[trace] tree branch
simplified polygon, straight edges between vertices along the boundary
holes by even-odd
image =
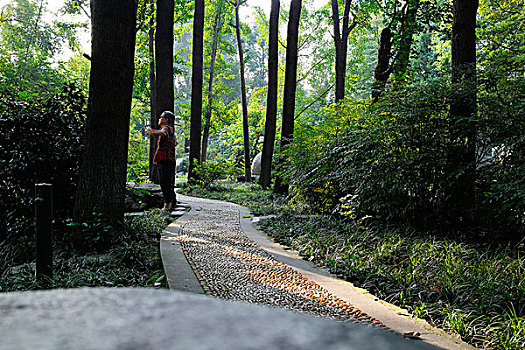
[[[334,83],[330,86],[320,95],[304,108],[296,115],[294,119],[300,118],[299,117],[299,116],[316,102],[321,98],[325,96],[335,85],[335,83]]]

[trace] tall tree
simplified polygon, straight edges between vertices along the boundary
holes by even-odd
[[[352,2],[351,0],[345,0],[342,29],[340,25],[338,0],[331,0],[332,14],[333,26],[334,32],[333,36],[335,47],[335,70],[336,74],[335,83],[335,98],[336,102],[344,98],[345,92],[346,67],[348,44],[348,37],[351,32],[357,25],[357,18],[354,14],[352,23],[350,25],[350,10]]]
[[[132,0],[92,0],[91,5],[92,35],[92,53],[87,118],[84,145],[84,150],[75,208],[75,216],[79,221],[88,218],[94,210],[100,211],[110,218],[121,221],[123,217],[126,175],[126,166],[128,153],[129,124],[133,84],[136,25],[136,2]]]
[[[282,127],[281,130],[281,152],[283,152],[287,145],[292,141],[294,133],[294,122],[295,96],[297,85],[298,37],[302,0],[291,0],[290,12],[289,17],[287,33],[286,61],[285,72],[285,80],[283,102]],[[288,193],[288,186],[282,183],[282,178],[278,176],[275,181],[274,190],[275,193]],[[281,162],[283,161],[281,155]]]
[[[394,11],[389,24],[381,32],[378,54],[378,59],[374,74],[374,81],[372,87],[371,96],[375,102],[384,92],[388,79],[394,72],[394,88],[400,88],[405,82],[405,75],[409,65],[410,54],[412,49],[413,38],[418,27],[417,18],[417,14],[420,4],[420,0],[407,0],[399,10],[399,2],[396,0],[393,5]],[[395,46],[395,52],[391,51]]]
[[[263,188],[267,188],[270,184],[271,180],[271,168],[274,149],[276,129],[277,111],[278,87],[278,32],[279,12],[280,4],[279,0],[272,0],[269,24],[268,73],[268,84],[266,114],[264,139],[261,162],[261,172],[259,182]]]
[[[450,202],[449,208],[456,208],[451,220],[453,224],[458,225],[467,224],[470,220],[471,209],[475,203],[475,191],[474,187],[475,175],[476,129],[474,119],[476,111],[476,15],[479,4],[479,0],[453,0],[452,46],[452,84],[458,86],[455,90],[457,94],[450,107],[450,145],[447,158],[449,173],[452,179],[447,197]]]
[[[174,104],[173,69],[173,46],[174,38],[173,34],[174,18],[174,0],[157,0],[157,19],[155,39],[156,83],[155,94],[156,92],[156,110],[159,114],[167,110],[173,112]],[[156,127],[156,125],[151,126]]]
[[[387,81],[391,73],[390,59],[392,54],[392,32],[390,27],[384,27],[381,32],[379,46],[378,51],[378,55],[377,64],[374,73],[374,80],[372,86],[371,96],[373,101],[377,101],[384,92]]]
[[[410,55],[412,48],[413,38],[416,32],[418,24],[417,21],[417,14],[420,4],[420,0],[409,0],[405,3],[402,22],[399,34],[399,43],[396,57],[392,66],[392,70],[394,83],[394,88],[398,88],[403,85],[405,81],[405,77],[409,64]]]
[[[249,135],[248,114],[246,91],[245,76],[244,69],[245,71],[244,55],[241,36],[241,26],[239,16],[239,7],[247,1],[236,0],[238,2],[232,3],[235,7],[235,14],[236,22],[234,26],[236,30],[236,35],[238,47],[240,73],[241,89],[242,117],[243,115],[243,131],[244,153],[245,181],[250,182],[251,180],[251,168]]]
[[[201,157],[202,162],[206,162],[208,143],[211,121],[213,98],[213,86],[215,62],[217,54],[218,43],[220,39],[220,35],[223,25],[223,13],[225,1],[223,0],[218,0],[218,3],[216,4],[214,20],[212,27],[212,42],[210,62],[210,71],[208,79],[207,102],[207,106],[205,111],[204,126],[202,138]]]
[[[154,21],[155,5],[153,0],[150,5],[151,14],[150,21],[150,27],[148,33],[149,64],[149,75],[150,97],[150,126],[155,129],[157,128],[156,98],[156,86],[155,63],[155,19]],[[156,148],[156,141],[154,137],[150,137],[149,150],[149,179],[154,183],[159,183],[158,173],[155,168],[153,160]]]
[[[190,137],[189,163],[188,180],[196,180],[195,166],[200,164],[200,147],[201,137],[202,115],[202,94],[203,72],[203,48],[204,26],[204,17],[205,7],[204,0],[195,0],[195,6],[193,26],[192,68],[192,87],[191,104]]]

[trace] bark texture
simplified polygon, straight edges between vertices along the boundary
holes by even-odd
[[[288,26],[287,37],[285,76],[285,81],[283,101],[283,109],[281,135],[281,152],[285,149],[288,144],[292,141],[294,133],[294,122],[295,98],[297,83],[298,42],[298,34],[302,1],[300,0],[292,0],[291,2]],[[281,177],[277,177],[274,187],[274,192],[279,193],[288,193],[288,186],[284,184]],[[284,162],[281,156],[280,163]]]
[[[264,188],[269,187],[271,182],[271,171],[275,140],[276,130],[277,110],[278,88],[278,30],[279,12],[280,4],[279,0],[272,0],[269,24],[269,45],[268,68],[268,87],[264,139],[261,162],[261,174],[259,180],[260,185]]]
[[[243,135],[244,151],[245,179],[246,183],[251,181],[251,165],[249,143],[249,133],[248,116],[245,79],[245,73],[244,56],[241,37],[240,26],[239,11],[239,7],[243,2],[237,0],[235,8],[236,25],[235,25],[238,48],[240,72],[241,90],[242,115],[243,117]]]
[[[374,73],[374,80],[372,88],[371,96],[374,101],[377,101],[384,92],[387,80],[391,73],[390,60],[392,53],[392,33],[390,28],[387,27],[382,30],[380,38],[378,53],[378,61]]]
[[[335,98],[336,102],[344,98],[345,92],[346,67],[348,44],[348,36],[358,23],[354,20],[351,25],[349,19],[350,14],[351,0],[345,0],[345,4],[343,18],[343,24],[341,29],[339,14],[339,6],[337,0],[331,0],[333,25],[334,31],[335,57],[335,70],[336,74],[335,93]]]
[[[92,34],[92,49],[87,121],[84,139],[84,152],[75,207],[75,218],[80,221],[90,218],[94,210],[118,221],[123,219],[129,132],[129,127],[133,82],[136,27],[136,3],[132,0],[93,0],[91,4]]]
[[[399,42],[397,54],[394,60],[393,70],[394,88],[398,88],[405,84],[405,76],[409,66],[410,53],[411,53],[413,41],[413,37],[417,30],[417,14],[421,0],[409,0],[406,4],[406,10],[405,10],[402,24],[399,36]]]
[[[150,126],[155,129],[158,129],[156,107],[156,88],[155,65],[155,33],[154,18],[152,15],[150,23],[151,27],[148,32],[149,38],[148,37],[149,61],[149,74],[150,96]],[[154,155],[156,150],[156,137],[150,137],[149,150],[149,180],[156,184],[160,183],[158,173],[156,167],[153,162]],[[150,7],[153,14],[155,10],[153,2]]]
[[[188,180],[196,180],[195,165],[200,164],[200,148],[202,120],[202,94],[203,72],[203,47],[204,25],[204,13],[205,7],[204,0],[195,0],[194,22],[193,35],[192,60],[192,89],[191,104],[190,137],[189,163]]]
[[[207,101],[207,105],[205,113],[205,120],[202,138],[201,157],[201,162],[205,162],[207,157],[207,153],[209,133],[211,122],[211,118],[213,107],[213,90],[214,70],[220,33],[223,25],[223,12],[224,0],[221,0],[218,6],[217,12],[215,15],[212,30],[213,39],[212,43],[210,63],[210,72],[208,80]]]
[[[157,25],[155,39],[156,78],[156,113],[158,113],[157,119],[163,111],[169,111],[173,112],[174,106],[173,62],[173,48],[174,38],[173,34],[174,18],[174,0],[157,0]]]

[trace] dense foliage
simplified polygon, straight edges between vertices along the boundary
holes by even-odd
[[[281,214],[285,212],[329,215],[312,219],[280,218],[267,227],[270,233],[351,280],[480,346],[515,349],[524,347],[523,242],[525,235],[525,128],[524,31],[525,6],[522,0],[480,0],[476,21],[476,80],[451,86],[453,1],[352,1],[345,79],[345,98],[334,105],[335,57],[331,2],[304,0],[300,26],[294,140],[285,150],[275,149],[274,158],[285,156],[288,161],[278,171],[290,184],[290,197],[280,197],[249,183],[240,190],[223,178],[233,179],[245,165],[240,99],[239,64],[230,22],[233,14],[231,4],[224,0],[209,0],[205,6],[203,116],[211,116],[207,163],[196,166],[200,179],[185,190],[236,201],[249,206],[257,214]],[[31,263],[15,266],[33,260],[33,190],[36,182],[51,182],[54,186],[58,258],[56,286],[99,285],[151,285],[154,251],[144,245],[154,237],[162,220],[154,212],[149,221],[115,228],[96,212],[90,222],[72,223],[70,217],[78,174],[86,99],[70,82],[86,91],[90,61],[80,54],[76,29],[85,25],[58,17],[48,20],[45,1],[15,0],[0,10],[0,153],[0,291],[35,287]],[[151,123],[151,67],[156,13],[154,0],[138,1],[135,68],[128,157],[128,181],[144,181],[149,171],[149,139],[143,129]],[[268,23],[265,12],[258,9],[254,21],[241,24],[245,59],[249,118],[250,158],[260,152],[266,115]],[[184,157],[189,131],[193,0],[175,1],[174,56],[175,112],[179,142],[177,157]],[[475,126],[475,194],[466,216],[462,206],[451,200],[455,183],[472,169],[469,164],[453,161],[452,152],[473,140],[463,131]],[[287,19],[290,1],[282,2],[279,30],[278,125],[282,114]],[[373,102],[368,99],[377,76],[381,34],[386,27],[392,33],[379,99]],[[454,102],[476,95],[471,119],[453,116]],[[64,13],[89,14],[88,1],[65,0]],[[63,63],[59,58],[66,44],[77,54]],[[341,15],[345,1],[338,1]]]
[[[47,11],[44,2],[39,2],[28,0],[15,0],[0,9],[0,88],[35,93],[52,95],[60,91],[63,83],[67,81],[81,80],[85,78],[82,73],[81,63],[77,62],[69,66],[63,62],[57,62],[56,56],[62,53],[65,47],[75,49],[79,48],[76,29],[84,27],[84,24],[65,20],[62,16],[57,16],[52,20],[45,20]]]
[[[0,132],[3,136],[0,142],[0,198],[0,221],[2,226],[0,232],[0,241],[12,239],[16,239],[21,245],[28,244],[33,233],[34,188],[36,183],[51,183],[54,188],[54,209],[56,221],[59,226],[71,213],[82,148],[81,142],[85,117],[85,97],[73,86],[65,86],[61,92],[49,98],[41,98],[35,94],[27,95],[0,91]],[[14,255],[23,260],[32,250],[23,249]]]
[[[443,229],[450,212],[456,210],[446,202],[447,189],[465,169],[447,170],[447,160],[449,125],[448,106],[451,99],[459,93],[443,81],[410,87],[397,94],[393,93],[381,103],[371,105],[365,101],[348,100],[326,109],[314,125],[304,125],[298,130],[294,144],[288,149],[289,161],[285,173],[290,182],[295,200],[321,212],[337,212],[360,217],[369,215],[393,222],[402,222],[424,229]],[[521,80],[507,80],[497,83],[497,93],[492,90],[484,90],[477,119],[478,135],[477,174],[477,206],[472,214],[481,227],[510,234],[519,239],[525,231],[525,186],[523,182],[524,167],[523,160],[525,121],[523,98],[524,91]]]

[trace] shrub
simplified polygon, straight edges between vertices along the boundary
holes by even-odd
[[[34,193],[35,183],[46,182],[54,185],[54,209],[56,224],[60,225],[71,212],[79,168],[82,147],[81,143],[85,116],[85,97],[73,86],[65,86],[61,92],[50,98],[42,99],[37,95],[28,96],[21,94],[15,95],[7,91],[0,92],[0,161],[0,198],[0,221],[4,226],[0,228],[0,241],[14,237],[18,242],[33,236],[32,226]],[[32,249],[17,257],[23,259],[25,255],[32,254]]]
[[[387,98],[373,105],[349,99],[323,110],[315,125],[298,126],[294,141],[286,150],[287,158],[283,174],[290,184],[292,198],[297,203],[304,203],[318,212],[352,213],[358,216],[370,215],[392,222],[401,222],[423,229],[454,229],[452,220],[448,221],[457,211],[447,196],[450,190],[466,168],[457,167],[452,169],[447,162],[450,138],[449,106],[451,99],[463,92],[453,91],[447,82],[441,81],[407,88],[399,93],[391,93]],[[524,180],[525,118],[525,85],[523,81],[500,81],[496,88],[489,89],[480,84],[479,110],[475,120],[477,130],[476,189],[477,200],[471,213],[474,223],[507,233],[513,232],[519,240],[525,231],[525,184]]]
[[[436,209],[445,180],[444,171],[446,152],[445,146],[446,130],[445,105],[441,94],[429,94],[435,87],[429,86],[397,96],[393,96],[390,100],[371,106],[367,103],[351,100],[329,107],[318,125],[308,126],[298,132],[298,136],[287,150],[289,161],[285,168],[285,176],[290,182],[294,198],[304,197],[314,208],[324,202],[323,212],[341,210],[339,199],[351,196],[352,208],[343,208],[343,212],[356,210],[359,215],[369,214],[391,220],[407,219],[418,220],[431,217],[430,213]],[[418,99],[422,92],[427,92],[427,99]]]
[[[195,167],[195,172],[197,179],[197,185],[204,189],[208,188],[217,180],[225,178],[227,174],[228,165],[226,161],[207,161]]]

